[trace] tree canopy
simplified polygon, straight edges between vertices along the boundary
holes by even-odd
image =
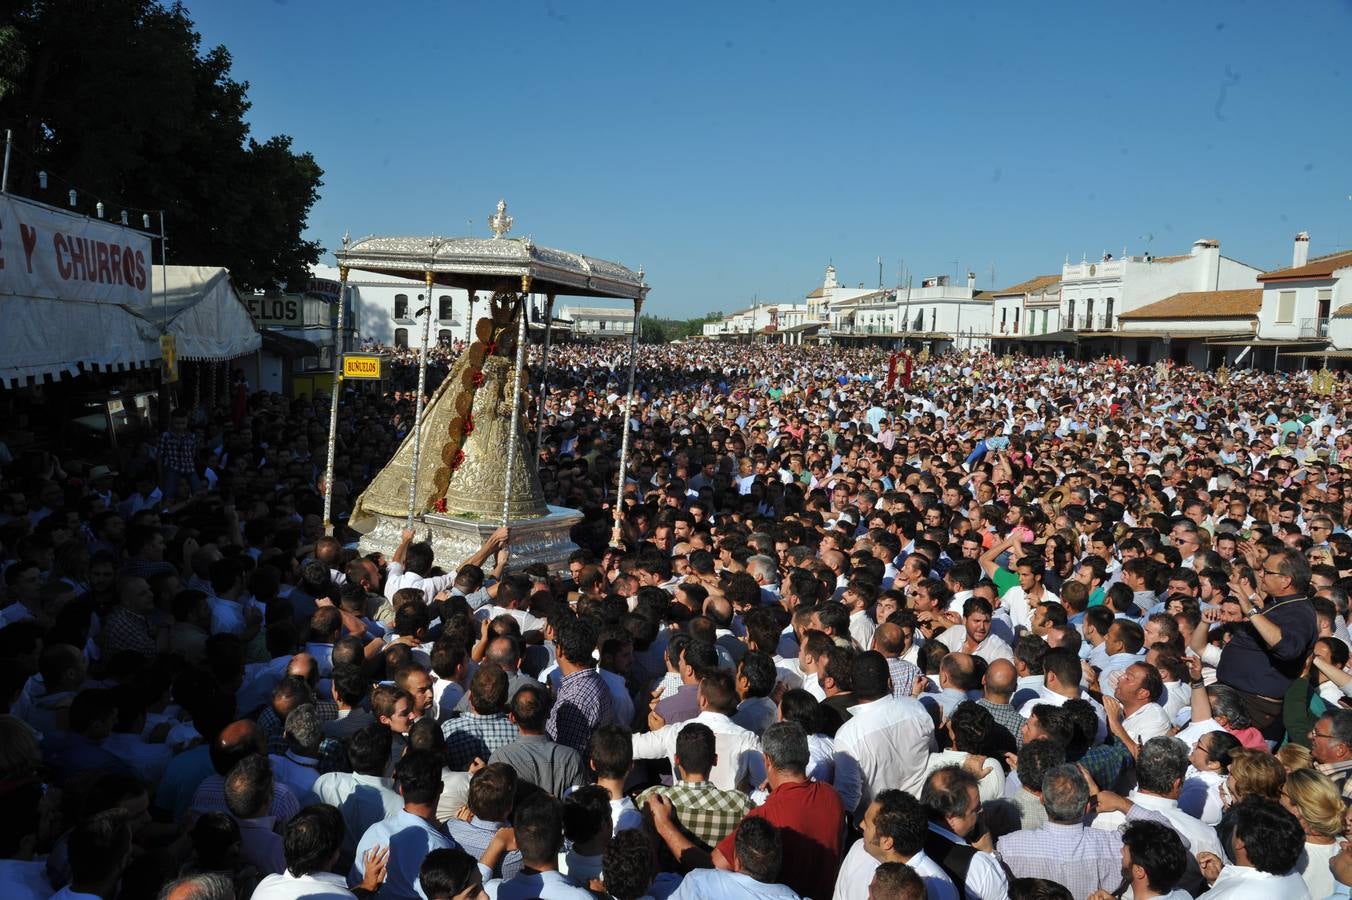
[[[154,0],[18,0],[0,16],[0,126],[14,129],[15,150],[10,177],[11,192],[61,206],[72,186],[90,196],[80,204],[89,212],[96,198],[103,200],[112,219],[124,208],[165,210],[170,263],[225,266],[242,288],[266,287],[303,279],[324,250],[301,236],[324,174],[310,153],[293,151],[291,137],[282,134],[260,141],[249,134],[247,84],[231,78],[231,54],[221,45],[203,51],[200,35],[182,5],[165,6]],[[47,190],[39,188],[38,171],[49,172]]]
[[[650,344],[668,343],[673,341],[702,335],[704,323],[723,319],[723,312],[713,312],[702,316],[684,320],[646,316],[640,316],[640,342]]]

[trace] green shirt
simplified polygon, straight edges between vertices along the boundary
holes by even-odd
[[[1007,591],[1019,585],[1019,576],[1015,573],[1005,568],[1000,567],[992,574],[991,579],[997,590],[999,596],[1003,596]]]

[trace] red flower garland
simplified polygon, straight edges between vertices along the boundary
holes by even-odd
[[[452,472],[456,471],[464,462],[465,456],[463,450],[457,450],[456,454],[450,464],[450,468]],[[444,496],[440,502],[444,503]]]
[[[434,505],[435,512],[446,514],[447,508],[447,503],[444,497],[437,499]]]

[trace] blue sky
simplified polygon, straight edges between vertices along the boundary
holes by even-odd
[[[485,219],[502,196],[522,233],[541,243],[645,267],[652,289],[647,312],[682,317],[767,300],[801,300],[833,260],[846,284],[877,284],[879,255],[889,286],[903,265],[915,276],[973,269],[982,288],[1007,286],[1088,253],[1183,253],[1200,236],[1220,239],[1224,255],[1267,268],[1289,263],[1293,233],[1311,231],[1311,256],[1352,246],[1352,1],[1078,4],[1074,3],[738,2],[732,3],[466,2],[303,0],[188,0],[204,42],[230,48],[236,77],[249,82],[254,134],[289,133],[327,172],[309,233],[331,250],[342,234],[487,234]]]

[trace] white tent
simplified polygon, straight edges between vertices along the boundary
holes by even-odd
[[[151,306],[137,311],[139,317],[157,326],[167,318],[167,332],[176,337],[176,351],[179,359],[197,361],[223,361],[257,351],[261,344],[261,337],[248,309],[231,284],[228,271],[218,267],[169,266],[154,268]],[[154,356],[159,355],[157,330],[155,338]]]
[[[86,371],[113,371],[155,365],[161,357],[159,338],[162,333],[174,335],[179,360],[223,361],[256,351],[262,343],[258,330],[225,269],[219,267],[152,266],[151,305],[137,309],[118,304],[18,296],[0,297],[0,386],[21,387],[30,380],[56,379]]]

